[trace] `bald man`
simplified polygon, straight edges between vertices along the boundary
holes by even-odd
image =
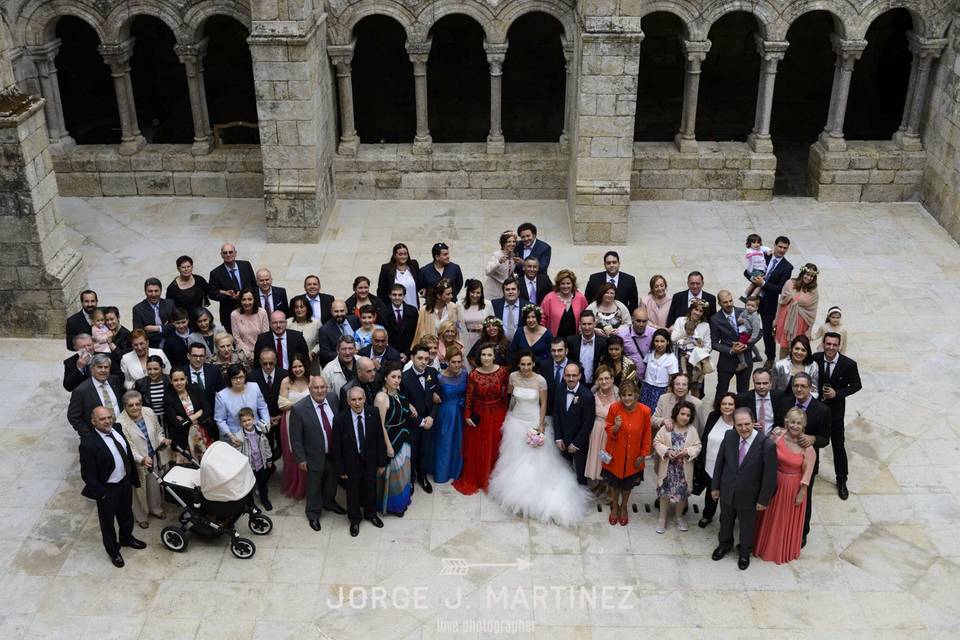
[[[209,297],[219,303],[219,309],[220,323],[228,333],[232,332],[230,317],[231,312],[238,307],[240,292],[245,289],[256,290],[257,286],[255,274],[250,262],[237,259],[238,252],[236,246],[230,243],[224,243],[221,248],[220,254],[223,262],[210,272],[208,280],[210,287]]]
[[[287,317],[291,317],[286,289],[282,287],[274,286],[272,276],[270,269],[262,268],[256,271],[256,278],[261,307],[267,312],[268,316],[274,311],[283,311]]]
[[[298,355],[309,358],[309,349],[301,331],[287,329],[287,316],[283,311],[277,310],[270,314],[269,318],[270,330],[259,335],[256,341],[254,349],[254,358],[255,366],[259,366],[260,353],[264,348],[271,347],[275,350],[277,357],[275,366],[288,372],[291,357]]]

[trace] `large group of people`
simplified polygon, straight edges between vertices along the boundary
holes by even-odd
[[[323,293],[319,276],[308,275],[296,296],[274,283],[270,271],[240,259],[234,244],[224,244],[208,280],[193,273],[193,258],[181,255],[164,299],[160,279],[148,277],[127,329],[116,306],[102,306],[95,291],[81,293],[81,309],[66,322],[67,344],[75,353],[64,361],[63,387],[71,393],[68,420],[79,436],[84,495],[97,501],[106,552],[121,567],[120,546],[142,548],[133,530],[168,516],[153,470],[201,457],[214,440],[226,442],[247,456],[256,479],[256,500],[269,512],[272,484],[292,500],[302,500],[309,527],[319,531],[324,512],[347,517],[352,536],[364,522],[383,528],[385,516],[403,517],[418,491],[431,493],[436,482],[466,495],[483,492],[510,514],[575,527],[596,504],[608,505],[610,526],[628,526],[630,493],[645,480],[656,484],[656,533],[690,530],[686,517],[692,496],[704,496],[699,528],[707,529],[720,509],[719,543],[712,557],[718,561],[733,548],[734,523],[739,522],[738,566],[746,570],[752,555],[781,564],[798,557],[807,538],[820,450],[832,445],[837,493],[846,500],[848,466],[844,443],[845,399],[862,387],[856,362],[848,356],[841,309],[834,305],[817,331],[819,269],[809,262],[795,272],[787,257],[790,239],[780,236],[769,250],[754,233],[747,240],[741,308],[730,290],[708,293],[700,271],[689,272],[685,288],[671,294],[665,276],[654,274],[643,296],[633,275],[623,272],[617,251],[606,251],[602,270],[589,275],[584,292],[574,271],[563,267],[549,276],[552,251],[531,223],[503,232],[482,273],[466,280],[447,243],[437,242],[423,265],[399,242],[375,279],[358,274],[346,299]],[[707,375],[717,377],[712,404],[704,399]]]

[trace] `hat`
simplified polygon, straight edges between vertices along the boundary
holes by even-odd
[[[833,306],[828,309],[827,314],[828,319],[831,314],[836,313],[842,316],[841,308],[838,306]]]

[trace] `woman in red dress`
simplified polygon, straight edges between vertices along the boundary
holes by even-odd
[[[802,448],[797,440],[804,432],[806,424],[806,413],[795,406],[786,412],[785,421],[786,429],[777,429],[772,432],[777,448],[777,490],[767,509],[758,513],[758,531],[754,552],[757,557],[780,564],[796,559],[800,554],[806,505],[807,490],[816,460],[816,455],[813,447]]]
[[[463,452],[464,464],[462,474],[452,485],[462,494],[471,495],[480,490],[486,492],[490,475],[495,464],[500,447],[501,429],[507,410],[507,382],[509,371],[496,363],[495,345],[489,344],[482,347],[479,354],[479,365],[468,376],[464,415]]]

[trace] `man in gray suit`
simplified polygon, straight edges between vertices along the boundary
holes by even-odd
[[[320,518],[321,508],[343,515],[347,511],[335,501],[339,474],[331,454],[333,420],[340,407],[336,394],[329,392],[326,380],[321,375],[311,375],[309,381],[309,396],[302,399],[293,406],[288,417],[291,446],[298,466],[307,473],[306,507],[305,512],[311,528],[317,531],[321,530]]]
[[[731,292],[727,290],[720,290],[717,295],[717,302],[720,309],[709,318],[712,348],[718,351],[719,355],[717,362],[717,387],[715,393],[715,398],[728,391],[731,378],[736,377],[737,394],[742,394],[748,392],[751,372],[751,367],[738,370],[738,355],[749,348],[745,345],[739,342],[738,321],[744,310],[735,308]]]

